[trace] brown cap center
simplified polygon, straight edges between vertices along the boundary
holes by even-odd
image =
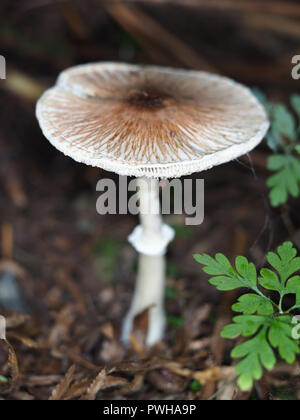
[[[127,98],[127,102],[131,105],[138,108],[142,108],[151,110],[163,107],[165,101],[168,97],[167,95],[158,91],[151,89],[145,88],[147,89],[141,89],[130,92]]]

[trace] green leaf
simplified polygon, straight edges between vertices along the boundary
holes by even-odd
[[[234,304],[232,308],[235,312],[240,312],[246,315],[250,315],[256,313],[259,315],[270,315],[274,313],[273,305],[268,299],[258,295],[252,294],[245,294],[239,298],[238,303]]]
[[[270,265],[279,273],[281,280],[281,286],[285,288],[285,283],[288,278],[295,273],[300,270],[300,257],[296,257],[297,255],[297,250],[293,246],[292,242],[286,242],[277,248],[278,255],[272,252],[267,254],[267,260]]]
[[[277,291],[280,295],[280,301],[278,305],[265,296],[257,286],[257,271],[254,265],[244,257],[240,256],[236,258],[235,267],[231,265],[228,259],[222,254],[218,254],[213,258],[207,255],[194,255],[195,259],[205,266],[204,271],[214,276],[208,280],[220,290],[229,290],[241,287],[252,289],[256,294],[248,293],[241,296],[233,306],[233,310],[242,314],[233,318],[233,323],[224,327],[221,333],[221,337],[234,339],[241,336],[248,339],[233,349],[231,357],[243,359],[238,363],[236,370],[239,376],[238,383],[241,389],[246,390],[251,389],[254,380],[260,379],[263,373],[263,368],[270,370],[275,366],[276,360],[274,349],[276,349],[283,360],[289,363],[293,363],[300,352],[299,341],[295,339],[293,318],[288,313],[300,306],[300,275],[296,275],[300,270],[300,259],[297,255],[297,251],[291,242],[285,242],[277,248],[277,252],[268,252],[267,260],[273,270],[264,267],[260,272],[259,285],[268,290]],[[290,308],[289,312],[281,314],[283,297],[288,294],[296,294],[296,305]],[[282,164],[281,157],[273,161],[273,167],[278,167]],[[279,313],[275,313],[275,308],[280,309]]]
[[[286,316],[278,318],[272,320],[268,336],[269,340],[273,347],[278,348],[281,358],[290,364],[294,363],[296,359],[296,355],[300,353],[299,342],[298,342],[292,338],[292,331],[294,326],[292,323],[292,316]]]
[[[246,315],[241,315],[233,318],[234,323],[227,326],[222,330],[221,335],[224,338],[235,338],[241,335],[244,337],[248,337],[256,333],[260,327],[264,326],[268,322],[266,318],[262,316]]]
[[[277,275],[272,271],[268,269],[265,268],[260,271],[261,277],[259,278],[259,282],[261,286],[268,290],[276,291],[281,292],[282,287],[281,286],[280,282]]]
[[[276,154],[271,156],[270,157],[268,160],[268,169],[272,171],[276,171],[285,167],[286,165],[286,155]]]
[[[296,123],[294,118],[285,105],[281,104],[276,104],[273,108],[273,116],[272,131],[277,135],[286,137],[292,141],[296,140],[297,133],[296,132]]]
[[[259,356],[255,353],[249,353],[248,356],[237,365],[236,370],[237,375],[240,375],[237,382],[239,387],[242,391],[248,391],[252,389],[254,380],[258,380],[261,379],[263,372],[262,368],[260,364]]]
[[[244,279],[255,287],[257,286],[257,273],[256,268],[254,264],[248,262],[247,258],[243,257],[244,256],[240,256],[236,258],[236,268],[238,272],[241,276]]]
[[[211,256],[210,256],[206,254],[200,255],[195,253],[194,258],[198,263],[199,263],[205,266],[203,269],[204,272],[211,275],[218,275],[229,274],[232,269],[231,265],[229,261],[225,256],[221,254],[217,254],[214,260]]]
[[[294,110],[300,119],[300,95],[296,94],[295,94],[293,95],[292,95],[291,99],[291,103]]]
[[[231,265],[228,259],[224,255],[219,253],[220,254],[216,254],[215,259],[206,254],[200,255],[195,253],[194,257],[197,262],[204,265],[203,271],[206,273],[214,276],[209,280],[210,284],[216,286],[218,290],[225,291],[234,290],[240,288],[246,288],[255,289],[257,285],[257,274],[256,269],[253,263],[249,263],[245,257],[236,257],[236,271]]]
[[[299,145],[295,147],[295,149],[300,155],[300,145]]]
[[[268,147],[274,152],[277,152],[279,148],[283,146],[283,143],[280,137],[277,135],[271,130],[267,133],[266,138]]]
[[[294,175],[298,182],[300,182],[300,160],[299,158],[294,156],[290,156],[290,164]],[[298,150],[298,146],[296,146],[296,150]],[[300,153],[300,151],[297,152]]]
[[[288,280],[285,291],[286,294],[296,294],[296,305],[299,306],[300,304],[300,276],[295,276]]]
[[[221,337],[224,338],[228,338],[233,339],[239,337],[242,333],[242,326],[239,324],[231,324],[224,327],[221,333]]]
[[[221,291],[228,291],[237,289],[243,287],[243,286],[239,280],[233,277],[222,276],[218,276],[209,279],[209,283],[212,285],[216,286],[217,289]]]
[[[259,380],[262,376],[263,373],[262,366],[269,370],[273,369],[276,363],[276,359],[273,351],[267,340],[266,333],[266,329],[261,330],[255,337],[235,347],[231,354],[232,358],[245,358],[236,366],[236,371],[239,376],[238,383],[239,387],[244,391],[249,390],[252,388],[254,380]]]
[[[267,179],[267,185],[271,190],[269,195],[272,206],[276,207],[287,202],[289,195],[293,197],[298,197],[300,193],[299,185],[300,179],[300,160],[292,155],[272,155],[268,160],[268,169],[272,171],[278,172]]]
[[[224,328],[221,335],[224,338],[235,338],[241,335],[245,337],[255,336],[234,348],[231,354],[232,358],[244,358],[237,366],[236,371],[239,376],[238,383],[242,390],[247,390],[251,389],[254,380],[258,380],[262,377],[263,367],[269,370],[273,369],[276,363],[276,358],[272,347],[278,349],[280,355],[282,359],[289,363],[293,363],[296,359],[296,355],[300,354],[299,341],[294,340],[292,336],[293,325],[291,316],[284,316],[276,318],[269,316],[242,315],[233,318],[234,324],[229,325]]]

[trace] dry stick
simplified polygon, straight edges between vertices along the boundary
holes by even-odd
[[[161,49],[161,47],[157,48],[153,48],[153,40],[146,38],[144,31],[139,30],[133,25],[131,21],[135,21],[136,20],[134,16],[129,20],[124,14],[122,9],[124,6],[118,4],[114,5],[110,4],[105,7],[107,12],[128,32],[132,34],[134,37],[138,39],[141,44],[147,52],[148,56],[157,63],[164,64],[166,63],[166,55]],[[125,6],[125,9],[127,9],[127,13],[128,15],[128,10],[130,6]]]
[[[4,139],[0,138],[0,157],[5,156],[7,157],[0,166],[0,179],[3,178],[3,183],[8,195],[15,206],[19,208],[23,208],[27,205],[28,201],[23,185],[22,179],[16,166],[13,159],[10,155],[7,144]]]
[[[270,20],[270,16],[266,14],[261,14],[256,13],[248,15],[250,14],[245,15],[243,21],[246,25],[256,29],[262,30],[266,31],[267,30],[294,38],[299,39],[300,37],[300,27],[299,22],[285,17],[273,16]]]
[[[247,12],[251,11],[262,12],[298,17],[300,16],[300,8],[297,4],[284,1],[273,0],[272,2],[266,2],[262,0],[250,0],[246,1],[236,0],[100,0],[101,2],[106,4],[127,3],[133,3],[157,5],[176,5],[198,7],[210,9],[216,9],[234,11],[238,12],[243,11]],[[52,4],[58,4],[65,3],[69,0],[34,0],[28,1],[18,9],[20,11],[26,11],[32,9],[46,6]]]
[[[89,34],[89,31],[86,25],[78,11],[72,3],[63,3],[61,7],[62,14],[66,21],[66,22],[73,33],[75,34],[77,38],[82,39],[82,40],[88,38]]]
[[[128,5],[117,3],[112,4],[110,3],[105,5],[107,11],[117,22],[129,32],[143,41],[145,39],[152,42],[158,49],[162,49],[167,53],[171,53],[182,64],[188,67],[198,69],[204,69],[210,71],[216,71],[216,69],[204,59],[199,56],[193,49],[175,36],[171,34],[151,17],[144,12],[132,5]]]
[[[21,179],[16,173],[12,170],[10,174],[8,174],[8,175],[5,186],[8,194],[16,207],[21,208],[23,208],[27,206],[28,202],[28,200],[23,187]]]
[[[214,330],[211,345],[211,351],[214,357],[215,364],[219,367],[222,363],[227,344],[226,340],[222,339],[220,335],[223,328],[231,322],[232,316],[232,312],[231,307],[238,294],[237,289],[229,292],[224,293],[221,302],[217,320]],[[233,250],[232,252],[234,256],[239,255],[243,255],[247,252],[248,240],[247,233],[242,228],[238,228],[235,233],[233,244]],[[206,384],[202,392],[202,400],[208,400],[216,391],[216,383],[212,381]]]
[[[1,244],[2,254],[2,258],[6,260],[12,260],[13,258],[13,230],[11,224],[5,222],[2,226],[2,230],[1,235],[2,239]]]
[[[26,73],[14,68],[10,68],[10,72],[9,76],[6,80],[4,86],[5,89],[14,95],[16,95],[27,101],[36,103],[36,101],[41,95],[48,86],[45,84],[41,83]]]
[[[168,32],[155,21],[143,12],[130,5],[123,5],[119,3],[111,3],[105,6],[107,10],[116,21],[129,32],[139,39],[144,46],[150,56],[162,63],[166,60],[166,54],[172,53],[180,63],[191,68],[202,69],[215,72],[216,68],[201,57],[193,50],[183,42]],[[251,80],[257,82],[271,82],[276,81],[287,73],[286,60],[290,60],[290,56],[297,55],[292,50],[288,57],[284,57],[274,67],[274,63],[261,64],[254,67],[247,64],[239,63],[235,67],[231,61],[222,64],[224,73],[233,74],[238,69],[239,74],[243,73],[243,78]],[[242,71],[240,70],[242,65]]]
[[[234,11],[238,12],[243,11],[247,12],[251,11],[272,13],[282,15],[294,16],[295,17],[300,16],[300,8],[298,4],[284,1],[273,0],[272,2],[268,2],[261,0],[250,0],[246,1],[238,0],[102,0],[105,4],[106,2],[113,3],[118,3],[122,2],[158,5],[173,5],[190,6],[211,9],[216,9]]]

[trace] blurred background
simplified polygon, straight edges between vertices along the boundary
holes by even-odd
[[[253,88],[259,88],[269,100],[287,102],[290,95],[299,91],[299,82],[291,77],[292,57],[300,53],[300,2],[295,0],[82,0],[74,1],[36,0],[0,0],[0,54],[6,58],[7,78],[0,81],[0,195],[1,256],[0,267],[0,313],[7,315],[8,338],[13,347],[0,352],[0,386],[8,399],[47,399],[71,365],[76,365],[76,372],[70,371],[77,385],[65,391],[65,398],[79,398],[87,392],[87,385],[103,365],[111,365],[120,373],[118,379],[108,377],[100,397],[145,399],[156,398],[207,399],[214,394],[219,377],[209,381],[205,375],[180,375],[180,358],[186,357],[190,363],[183,366],[191,372],[206,371],[227,361],[230,348],[219,339],[219,330],[230,316],[230,297],[224,298],[209,285],[192,258],[192,254],[223,252],[230,256],[246,254],[259,266],[263,265],[265,253],[292,234],[298,240],[298,232],[288,232],[280,210],[271,209],[268,200],[266,160],[269,152],[265,144],[246,157],[203,174],[206,187],[205,221],[202,226],[186,227],[181,216],[169,216],[168,221],[176,230],[178,236],[170,248],[166,297],[168,316],[168,331],[165,343],[155,350],[147,366],[124,362],[130,360],[142,360],[146,352],[137,340],[126,352],[118,342],[121,320],[129,306],[135,279],[136,256],[126,239],[138,220],[131,216],[98,216],[95,207],[97,198],[96,183],[102,177],[114,178],[113,174],[78,164],[55,150],[42,135],[35,117],[35,103],[43,91],[54,84],[60,71],[76,64],[99,61],[116,61],[154,64],[211,71],[228,76]],[[281,373],[280,378],[271,378],[258,385],[252,397],[261,399],[296,399],[300,381],[289,372]],[[299,226],[299,200],[294,200],[291,215],[293,223]],[[165,357],[178,361],[177,371],[166,366]],[[141,319],[136,331],[142,336],[145,320]],[[22,379],[17,380],[15,350]],[[247,399],[251,396],[236,393],[235,399]],[[11,362],[7,364],[7,351]]]

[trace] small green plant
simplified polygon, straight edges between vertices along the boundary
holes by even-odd
[[[190,227],[182,224],[176,223],[178,224],[173,224],[171,225],[175,231],[176,237],[180,238],[181,239],[186,239],[186,240],[190,239],[192,235],[192,231]]]
[[[248,390],[252,388],[254,380],[259,380],[263,374],[263,369],[272,370],[277,363],[276,352],[285,361],[290,364],[295,363],[296,355],[300,354],[299,341],[293,337],[293,311],[300,309],[300,276],[295,274],[300,271],[300,258],[291,242],[286,242],[277,248],[277,253],[271,252],[267,254],[267,260],[271,268],[263,268],[258,275],[255,265],[242,256],[236,258],[235,267],[232,266],[227,257],[219,253],[213,258],[207,254],[199,255],[194,255],[195,260],[204,266],[203,271],[212,276],[209,281],[213,285],[219,290],[226,291],[242,288],[251,289],[251,293],[243,294],[233,306],[233,311],[241,314],[233,318],[233,323],[225,327],[222,332],[222,337],[234,339],[241,336],[247,339],[235,347],[231,353],[231,357],[242,359],[236,366],[236,372],[238,376],[238,385],[243,390]],[[288,294],[295,297],[293,305],[288,308],[284,306],[284,299]],[[271,299],[264,290],[275,292],[279,298],[275,301]]]
[[[260,92],[256,91],[256,96],[264,105],[269,115],[271,123],[270,131],[267,135],[267,143],[273,153],[268,159],[267,168],[275,174],[268,178],[267,184],[270,189],[270,199],[271,205],[275,207],[284,204],[288,201],[289,196],[295,197],[299,197],[300,193],[300,160],[298,156],[300,153],[299,139],[300,135],[300,95],[295,94],[291,98],[291,104],[294,114],[283,104],[272,104],[267,102],[265,96]]]
[[[169,315],[168,317],[167,315],[167,321],[168,325],[169,325],[175,328],[178,328],[182,326],[184,322],[184,319],[182,317],[173,315]]]
[[[176,288],[177,287],[171,286],[166,286],[165,291],[165,298],[168,300],[172,301],[176,301],[176,300],[178,296],[178,292]]]
[[[99,273],[104,280],[108,282],[113,282],[114,280],[116,268],[118,265],[119,260],[121,251],[123,246],[122,242],[109,238],[102,238],[95,243],[93,251],[93,254],[96,267]]]
[[[189,386],[189,389],[194,392],[199,392],[201,390],[202,386],[200,382],[198,380],[194,379],[194,381],[193,379]]]

